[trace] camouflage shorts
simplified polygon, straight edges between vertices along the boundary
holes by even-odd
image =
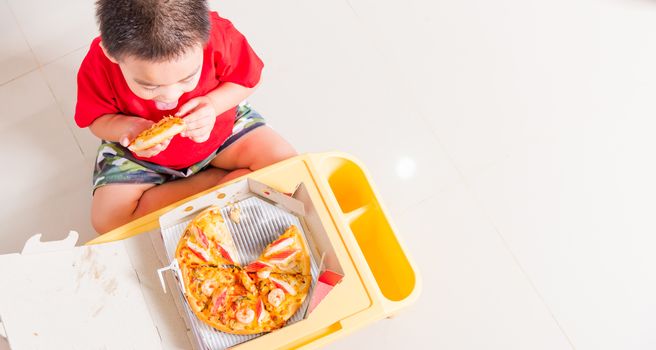
[[[218,153],[233,143],[242,136],[254,129],[265,124],[264,118],[247,104],[238,106],[237,114],[231,135],[226,140],[218,149],[205,159],[185,169],[173,169],[134,158],[131,152],[120,144],[103,140],[99,147],[93,177],[93,191],[102,186],[109,184],[161,184],[176,179],[190,176],[206,168]]]

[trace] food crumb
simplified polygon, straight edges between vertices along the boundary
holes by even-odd
[[[230,210],[229,215],[230,219],[236,224],[239,224],[240,220],[240,208],[235,206],[233,206]]]

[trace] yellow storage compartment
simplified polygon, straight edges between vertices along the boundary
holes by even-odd
[[[421,289],[417,270],[407,255],[387,217],[386,210],[380,202],[378,194],[365,167],[356,158],[344,153],[335,152],[310,155],[314,164],[318,165],[319,178],[327,182],[329,189],[324,192],[327,197],[333,196],[340,210],[333,209],[343,225],[346,234],[349,230],[366,262],[366,267],[361,266],[360,270],[364,272],[368,269],[375,279],[376,287],[372,294],[384,297],[378,299],[385,315],[390,316],[402,308],[415,301]],[[344,235],[348,240],[349,234]]]
[[[291,192],[300,181],[305,184],[330,241],[344,270],[344,278],[305,320],[237,346],[233,349],[311,349],[318,348],[373,322],[391,316],[417,299],[421,288],[421,281],[415,265],[407,254],[392,225],[366,170],[358,160],[345,153],[326,153],[301,155],[247,175],[282,192]],[[221,185],[162,209],[96,238],[87,244],[103,243],[126,238],[158,227],[159,216],[185,202],[221,187]]]
[[[387,221],[378,208],[371,208],[353,221],[350,226],[361,250],[374,276],[382,294],[388,299],[394,301],[401,301],[407,298],[415,288],[415,274]]]

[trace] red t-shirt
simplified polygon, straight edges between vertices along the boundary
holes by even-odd
[[[80,67],[77,78],[78,87],[75,120],[79,127],[87,127],[96,119],[104,115],[118,113],[133,116],[137,116],[157,122],[165,116],[172,114],[177,110],[163,111],[156,109],[154,101],[141,99],[130,90],[118,65],[110,61],[105,55],[99,45],[100,37],[94,39],[88,52]],[[254,52],[243,35],[237,31],[229,20],[219,17],[216,12],[210,12],[211,30],[208,42],[204,49],[204,57],[200,80],[195,89],[182,95],[178,101],[178,108],[192,98],[205,95],[223,82],[231,82],[247,87],[254,87],[259,81],[263,63]],[[151,158],[137,158],[175,169],[185,168],[206,158],[222,144],[231,133],[236,113],[236,106],[217,116],[214,127],[208,140],[202,143],[197,143],[185,137],[175,136],[165,150]]]

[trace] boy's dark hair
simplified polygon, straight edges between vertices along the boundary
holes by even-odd
[[[102,43],[108,54],[117,59],[130,55],[146,60],[157,61],[163,61],[177,58],[190,48],[199,43],[203,44],[207,41],[210,30],[210,24],[207,1],[203,0],[96,0],[96,16],[99,24]]]

